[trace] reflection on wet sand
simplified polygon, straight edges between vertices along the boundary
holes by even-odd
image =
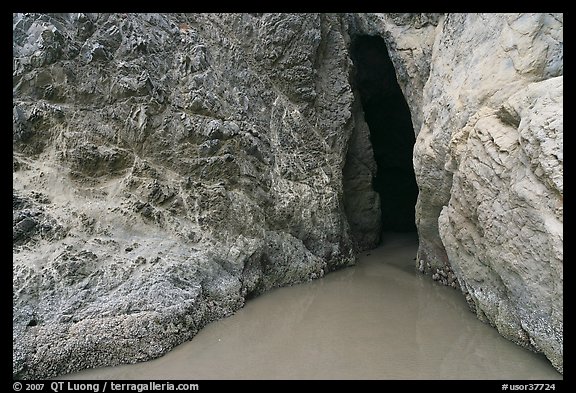
[[[491,327],[479,321],[469,310],[461,294],[457,290],[439,285],[415,272],[413,259],[417,248],[417,240],[414,234],[400,235],[389,234],[380,248],[361,254],[357,266],[331,273],[321,280],[286,288],[277,289],[249,301],[244,308],[232,316],[208,325],[192,340],[179,346],[161,358],[138,364],[88,370],[60,377],[64,379],[386,379],[562,379],[545,358],[519,347],[503,338]]]

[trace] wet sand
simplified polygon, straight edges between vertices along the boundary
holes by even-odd
[[[356,266],[328,274],[325,278],[296,286],[276,289],[249,301],[234,315],[206,326],[194,339],[177,347],[161,358],[137,364],[88,370],[63,376],[59,379],[315,379],[562,379],[562,375],[557,372],[543,355],[530,352],[501,337],[494,328],[479,321],[469,309],[462,295],[454,289],[442,286],[416,272],[413,259],[417,249],[416,235],[389,234],[380,248],[362,254]]]

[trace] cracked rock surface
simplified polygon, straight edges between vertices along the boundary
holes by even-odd
[[[13,14],[13,172],[13,375],[19,378],[44,378],[85,368],[140,361],[156,357],[195,335],[205,324],[233,313],[250,297],[267,290],[316,278],[331,270],[354,263],[355,257],[342,203],[342,169],[353,120],[350,113],[354,98],[347,78],[351,64],[346,52],[345,31],[341,18],[333,15],[165,14]]]

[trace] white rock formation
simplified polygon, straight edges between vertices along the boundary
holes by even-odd
[[[449,204],[443,208],[439,218],[440,234],[452,267],[468,300],[480,319],[494,326],[506,337],[521,345],[545,354],[560,371],[563,363],[563,216],[562,212],[563,192],[562,168],[563,158],[562,131],[562,76],[531,84],[510,97],[498,112],[485,108],[470,118],[466,126],[453,135],[450,145],[450,159],[447,166],[454,174]]]
[[[563,55],[562,15],[537,14],[505,15],[456,14],[446,16],[437,34],[423,98],[423,120],[414,151],[414,164],[420,192],[416,215],[420,239],[418,266],[444,282],[454,274],[478,316],[496,327],[505,337],[534,350],[544,352],[558,370],[563,370],[563,305],[562,207],[563,201],[562,89]]]
[[[414,163],[419,189],[416,217],[420,242],[417,263],[418,268],[444,284],[461,288],[478,317],[496,327],[502,335],[533,350],[544,353],[560,372],[563,368],[563,122],[562,91],[563,57],[563,14],[473,14],[419,15],[362,14],[353,16],[353,33],[383,35],[411,112],[417,138],[414,150]]]

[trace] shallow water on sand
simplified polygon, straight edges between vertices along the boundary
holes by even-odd
[[[62,376],[57,379],[373,379],[563,379],[545,357],[526,350],[501,337],[494,328],[479,321],[469,309],[460,292],[440,285],[416,272],[414,258],[417,248],[416,234],[388,234],[380,248],[361,254],[356,266],[331,273],[322,279],[291,287],[276,289],[249,301],[234,315],[208,325],[192,340],[177,347],[163,357],[143,363],[88,370]]]

